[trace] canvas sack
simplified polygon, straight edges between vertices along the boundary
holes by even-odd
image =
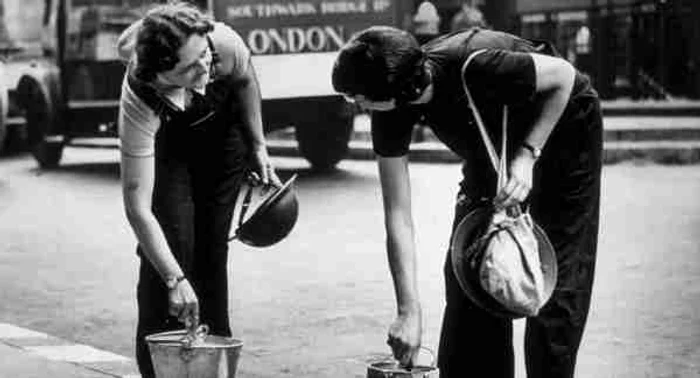
[[[472,257],[469,262],[479,275],[479,281],[484,291],[508,310],[524,316],[535,316],[546,302],[548,298],[545,287],[538,242],[533,227],[533,221],[529,213],[521,209],[520,204],[506,209],[494,209],[489,223],[484,233],[467,248],[474,249],[467,254]],[[503,107],[502,138],[501,155],[499,159],[464,79],[465,69],[472,59],[484,50],[478,50],[467,59],[462,70],[463,85],[472,111],[493,166],[498,175],[497,193],[507,182],[506,152],[508,111],[507,105]]]

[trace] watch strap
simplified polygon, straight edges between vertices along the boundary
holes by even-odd
[[[524,142],[523,144],[522,142],[522,147],[528,150],[532,155],[535,159],[539,159],[539,158],[541,155],[541,149],[533,146],[531,144]]]
[[[168,289],[171,290],[175,289],[179,284],[181,282],[185,280],[186,278],[185,276],[181,274],[182,275],[168,277],[165,281],[165,284]]]

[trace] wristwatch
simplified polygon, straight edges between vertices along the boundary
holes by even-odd
[[[177,287],[179,283],[186,279],[187,278],[183,275],[178,275],[180,276],[168,276],[165,281],[165,284],[168,289],[169,290],[173,290]]]
[[[539,159],[539,156],[540,158],[542,152],[540,148],[535,147],[527,143],[523,143],[522,146],[524,148],[528,150],[532,155],[535,160]]]

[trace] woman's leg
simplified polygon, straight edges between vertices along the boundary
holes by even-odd
[[[512,322],[507,319],[496,317],[480,308],[470,300],[462,290],[453,273],[451,261],[448,255],[444,268],[444,273],[446,289],[446,304],[441,332],[438,360],[441,378],[487,377],[498,378],[510,378],[514,376],[514,354],[512,346]],[[460,221],[470,208],[466,195],[460,194],[456,211],[454,226]]]
[[[231,336],[231,332],[229,320],[228,261],[228,241],[233,205],[210,202],[196,204],[195,247],[195,256],[192,274],[194,287],[199,299],[201,323],[208,325],[212,334],[223,336]]]
[[[156,160],[156,182],[154,190],[153,203],[154,213],[166,237],[169,247],[185,273],[186,277],[190,277],[192,254],[194,242],[194,229],[193,225],[194,209],[191,197],[191,189],[189,175],[185,166],[173,161]],[[175,318],[169,315],[167,289],[161,277],[139,248],[138,253],[141,259],[137,292],[138,318],[136,340],[136,358],[142,377],[149,378],[154,377],[153,367],[145,336],[155,333],[184,327]]]
[[[576,357],[586,323],[590,302],[594,275],[598,226],[597,201],[587,203],[592,209],[587,213],[583,212],[578,215],[580,221],[567,222],[563,219],[559,226],[568,223],[568,227],[549,228],[548,232],[557,251],[558,269],[558,281],[553,295],[537,317],[527,319],[525,345],[528,373],[529,377],[556,378],[574,377]]]
[[[580,110],[579,116],[551,141],[559,150],[551,151],[548,159],[543,155],[537,183],[538,191],[533,188],[532,215],[547,233],[557,253],[558,279],[553,295],[537,317],[527,319],[525,351],[528,376],[540,378],[566,378],[574,376],[577,355],[589,311],[596,259],[599,219],[601,165],[602,149],[602,123],[598,101],[592,101]]]
[[[244,168],[240,141],[234,127],[216,122],[206,126],[211,126],[210,133],[203,135],[202,145],[207,147],[207,151],[199,151],[193,165],[192,172],[195,184],[195,256],[193,268],[193,284],[199,298],[201,323],[208,325],[212,333],[221,336],[231,336],[229,316],[228,264],[229,236],[231,232],[231,220],[234,206],[243,177]]]
[[[445,308],[441,332],[438,361],[441,378],[485,377],[502,378],[512,378],[514,374],[514,355],[512,345],[512,324],[510,320],[496,317],[486,312],[467,299],[456,281],[448,258],[444,271],[446,283],[446,297],[447,303]]]

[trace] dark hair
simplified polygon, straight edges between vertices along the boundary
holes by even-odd
[[[351,95],[361,94],[371,100],[378,101],[384,101],[394,99],[400,104],[415,100],[429,83],[429,76],[425,67],[425,55],[417,41],[410,33],[392,27],[382,26],[376,26],[364,30],[355,35],[340,51],[335,63],[332,74],[332,81],[334,89],[338,92]]]
[[[179,61],[178,51],[192,34],[204,35],[213,30],[213,21],[205,14],[192,4],[180,1],[175,1],[155,7],[147,13],[142,22],[136,38],[136,44],[137,66],[134,74],[138,79],[148,82],[154,80],[157,74],[172,69]]]

